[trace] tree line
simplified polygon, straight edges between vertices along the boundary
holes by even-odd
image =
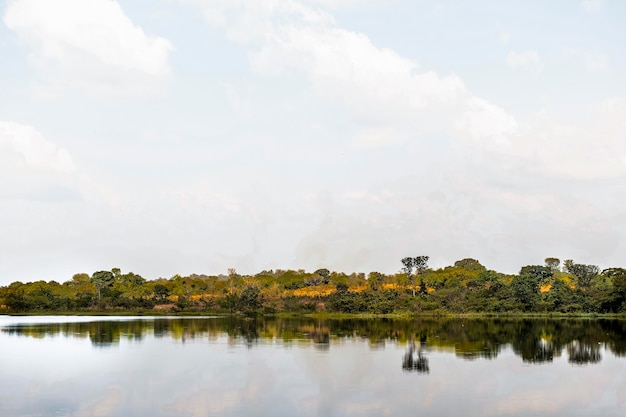
[[[505,274],[488,269],[475,259],[468,258],[457,261],[452,265],[437,269],[428,267],[429,256],[402,257],[400,272],[392,274],[376,272],[347,274],[322,268],[312,272],[301,270],[266,270],[253,275],[241,275],[231,268],[226,275],[209,276],[205,275],[175,276],[168,279],[148,280],[132,272],[124,273],[119,269],[76,274],[66,282],[60,283],[55,281],[15,282],[0,288],[0,312],[11,313],[37,312],[126,311],[203,312],[252,315],[285,312],[302,313],[325,312],[386,314],[391,313],[560,313],[626,313],[626,268],[614,267],[602,270],[596,265],[581,264],[568,259],[562,262],[557,258],[546,258],[543,264],[523,266],[517,274]]]

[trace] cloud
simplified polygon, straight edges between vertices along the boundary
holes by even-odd
[[[17,33],[21,41],[32,49],[30,61],[51,84],[59,83],[84,88],[96,93],[115,94],[144,93],[160,85],[171,73],[168,57],[173,48],[171,42],[161,37],[149,36],[129,19],[117,2],[112,0],[60,0],[52,2],[45,0],[14,0],[9,3],[3,20],[6,26]]]
[[[578,120],[560,122],[548,119],[538,120],[534,123],[535,128],[533,139],[536,155],[540,157],[543,162],[542,167],[549,173],[565,177],[588,180],[593,179],[620,178],[626,177],[626,143],[623,139],[626,135],[626,106],[621,98],[612,98],[604,101],[592,107],[588,114]]]
[[[45,139],[40,132],[31,126],[20,124],[14,122],[0,121],[0,157],[1,165],[3,170],[25,170],[45,172],[59,172],[66,173],[74,171],[76,168],[69,153],[64,149]]]
[[[499,107],[477,98],[469,99],[468,109],[456,122],[457,131],[466,139],[461,157],[465,160],[488,161],[490,165],[536,178],[556,178],[579,181],[600,180],[626,177],[626,143],[622,138],[626,137],[626,106],[621,98],[615,97],[589,106],[585,115],[576,119],[561,119],[550,113],[537,115],[521,123]]]
[[[13,122],[0,121],[0,178],[6,178],[11,180],[0,182],[0,200],[43,202],[49,203],[75,201],[79,200],[88,195],[94,195],[94,189],[89,186],[87,179],[80,176],[68,151],[48,140],[34,127]]]
[[[308,83],[322,99],[346,113],[346,121],[351,122],[352,131],[348,138],[358,147],[376,147],[404,142],[409,137],[437,129],[441,121],[448,125],[468,95],[465,85],[455,74],[442,75],[430,70],[422,69],[417,61],[401,56],[395,50],[375,46],[367,35],[338,27],[332,15],[314,5],[295,1],[225,2],[196,0],[210,24],[223,26],[231,40],[250,47],[249,59],[252,70],[268,77],[296,77]]]
[[[541,59],[539,55],[536,51],[527,51],[520,53],[514,52],[516,51],[511,51],[507,56],[506,62],[508,66],[515,70],[519,69],[527,71],[534,76],[538,76],[542,72],[543,68],[543,64]]]
[[[421,111],[455,106],[466,93],[465,87],[459,78],[453,75],[441,76],[431,71],[418,71],[418,65],[415,61],[401,57],[394,50],[375,47],[367,36],[331,26],[324,23],[302,27],[280,27],[273,35],[270,41],[251,57],[252,66],[257,71],[268,74],[284,73],[290,70],[296,70],[308,76],[320,93],[328,98],[345,103],[358,117],[372,121],[388,122],[414,115]]]
[[[491,143],[511,147],[510,139],[518,134],[518,124],[512,116],[499,107],[483,99],[472,97],[467,100],[466,110],[457,122],[457,128],[462,132],[468,134],[471,138],[483,140],[486,139]]]

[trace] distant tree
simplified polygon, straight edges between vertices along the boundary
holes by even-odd
[[[455,267],[462,268],[468,271],[475,271],[479,272],[487,270],[486,269],[478,260],[470,258],[464,258],[464,259],[456,261],[454,264]]]
[[[423,272],[428,268],[427,263],[429,259],[429,256],[418,256],[413,258],[409,257],[404,257],[401,261],[403,265],[402,271],[406,274],[408,282],[412,290],[413,296],[415,296],[415,277],[413,274],[413,270],[415,267],[415,275],[420,276],[420,292],[426,293],[426,287],[423,280]]]
[[[560,268],[560,258],[549,257],[545,259],[545,266],[549,268],[554,271],[558,271]]]
[[[414,265],[416,269],[416,275],[418,275],[420,279],[420,293],[425,294],[427,293],[427,289],[424,282],[424,278],[423,274],[428,267],[427,262],[428,264],[429,256],[418,256],[414,258],[413,266]]]
[[[121,276],[121,269],[117,267],[111,269],[111,272],[116,280],[118,280]]]
[[[564,267],[567,272],[577,277],[578,279],[578,285],[583,288],[587,288],[591,283],[591,281],[599,275],[600,270],[597,265],[593,265],[579,264],[575,263],[571,260],[566,260],[564,263]]]
[[[76,283],[80,283],[89,282],[90,278],[88,274],[84,273],[76,273],[78,274],[74,274],[72,278],[72,282]]]
[[[324,284],[328,284],[330,281],[330,272],[329,270],[325,268],[322,268],[315,271],[315,275],[316,274],[323,278],[322,279]]]
[[[170,295],[170,291],[167,286],[166,286],[162,284],[156,284],[154,287],[154,294],[156,298],[160,300],[164,300],[166,298]]]
[[[239,297],[238,310],[246,315],[253,315],[257,313],[261,306],[261,301],[259,296],[260,292],[259,288],[253,285],[247,285],[242,291]]]
[[[401,260],[401,261],[403,265],[402,271],[406,274],[408,284],[412,288],[413,292],[413,295],[415,295],[414,282],[413,272],[414,264],[414,258],[410,257],[406,257]]]
[[[511,286],[516,303],[523,311],[533,311],[540,301],[539,288],[542,282],[553,276],[553,272],[550,268],[539,265],[529,265],[521,268],[519,275],[515,276],[511,282]]]
[[[368,282],[369,286],[372,291],[377,291],[381,289],[384,281],[384,276],[382,273],[378,272],[371,272],[368,276]]]
[[[626,307],[626,269],[622,268],[609,268],[602,271],[602,274],[610,279],[611,283],[612,303],[612,309],[614,312],[623,311]]]
[[[100,303],[101,299],[102,290],[111,286],[112,286],[115,280],[114,275],[111,271],[99,271],[93,273],[91,280],[96,287],[98,299]]]

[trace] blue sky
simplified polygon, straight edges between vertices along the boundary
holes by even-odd
[[[0,283],[41,279],[65,281],[75,273],[120,267],[151,278],[193,273],[220,274],[233,267],[243,274],[278,268],[329,269],[348,272],[397,272],[403,256],[427,254],[436,268],[469,256],[498,271],[513,272],[551,256],[607,266],[624,266],[626,198],[626,28],[626,3],[606,0],[564,1],[477,2],[376,0],[135,0],[6,0],[0,2]]]

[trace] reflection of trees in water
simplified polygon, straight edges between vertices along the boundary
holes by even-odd
[[[504,345],[510,345],[516,355],[520,356],[524,362],[536,364],[550,362],[567,348],[571,363],[598,363],[602,345],[619,356],[626,355],[626,322],[617,320],[545,319],[448,319],[420,318],[412,320],[378,319],[349,319],[339,320],[306,318],[281,318],[259,317],[252,319],[232,317],[210,318],[170,318],[162,317],[145,320],[124,319],[86,322],[22,324],[3,327],[1,332],[39,338],[61,334],[69,337],[87,338],[97,347],[117,346],[121,341],[142,341],[146,336],[167,337],[184,342],[192,339],[227,337],[231,344],[243,344],[251,348],[260,343],[279,341],[285,345],[293,342],[310,343],[318,349],[329,350],[335,340],[348,339],[367,340],[371,349],[384,349],[387,342],[409,344],[409,354],[403,362],[403,369],[427,369],[427,362],[420,349],[427,344],[429,349],[453,350],[457,356],[467,360],[496,358]]]
[[[626,356],[626,321],[622,320],[599,320],[602,334],[606,336],[605,342],[613,353],[617,356],[621,357]]]
[[[416,343],[412,339],[407,345],[407,350],[404,355],[402,361],[402,369],[405,371],[415,371],[419,373],[429,373],[429,363],[428,358],[423,355],[422,346],[420,342],[416,348]]]
[[[516,339],[513,344],[514,351],[519,354],[524,362],[538,364],[548,362],[552,362],[556,352],[555,344],[550,341],[537,336],[538,335],[526,335],[525,337],[521,337]],[[558,353],[562,350],[559,348]]]
[[[17,325],[2,329],[3,332],[38,338],[42,338],[48,336],[54,336],[60,334],[67,337],[82,338],[88,338],[95,347],[107,347],[119,345],[120,338],[131,341],[141,341],[149,330],[151,330],[153,325],[151,321],[140,320],[116,321],[112,320],[110,321],[78,322]]]
[[[567,350],[569,357],[568,362],[573,364],[580,365],[593,364],[601,362],[600,344],[581,343],[579,340],[575,340],[567,345]]]
[[[330,330],[328,326],[322,321],[318,321],[306,324],[302,324],[299,329],[303,336],[311,340],[316,344],[326,345],[330,344]]]

